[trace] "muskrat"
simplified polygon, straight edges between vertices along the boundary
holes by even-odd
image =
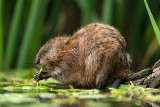
[[[48,71],[49,72],[43,72],[39,75],[37,74],[35,78],[36,81],[49,78],[51,77],[63,83],[64,84],[68,85],[70,84],[77,88],[102,88],[106,87],[109,83],[113,83],[115,80],[124,79],[126,78],[130,70],[130,64],[131,60],[129,55],[126,51],[126,44],[125,40],[118,31],[113,27],[106,24],[94,23],[93,23],[83,27],[76,32],[70,37],[68,36],[56,37],[49,40],[39,51],[36,57],[35,62],[39,67],[42,67]]]

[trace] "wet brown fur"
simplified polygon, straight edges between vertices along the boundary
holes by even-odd
[[[127,57],[125,47],[126,49],[126,43],[124,39],[121,35],[114,27],[104,24],[97,23],[93,23],[81,28],[70,37],[58,37],[51,39],[42,47],[37,55],[36,60],[40,60],[39,66],[44,67],[44,69],[48,70],[48,74],[50,75],[57,80],[62,82],[63,83],[68,85],[69,84],[73,85],[74,87],[83,88],[102,88],[106,86],[107,84],[112,83],[115,79],[122,78],[126,78],[128,74],[129,70],[130,63],[130,59]],[[49,50],[45,53],[44,51],[45,49]]]

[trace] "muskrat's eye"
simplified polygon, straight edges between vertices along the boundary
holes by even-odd
[[[42,51],[45,53],[48,52],[48,49],[46,49]]]

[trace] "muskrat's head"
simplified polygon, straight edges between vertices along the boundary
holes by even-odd
[[[36,56],[35,63],[36,64],[38,65],[36,66],[42,67],[47,70],[53,70],[52,66],[48,63],[48,61],[54,59],[54,57],[56,57],[60,51],[61,51],[66,47],[68,43],[69,37],[57,37],[52,39],[51,39],[42,47],[41,48]]]

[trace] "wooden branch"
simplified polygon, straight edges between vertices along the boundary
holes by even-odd
[[[148,68],[140,71],[136,73],[131,74],[127,79],[125,83],[128,84],[129,84],[129,81],[131,81],[136,85],[140,85],[151,88],[160,88],[160,60],[158,60],[153,66],[152,68]]]

